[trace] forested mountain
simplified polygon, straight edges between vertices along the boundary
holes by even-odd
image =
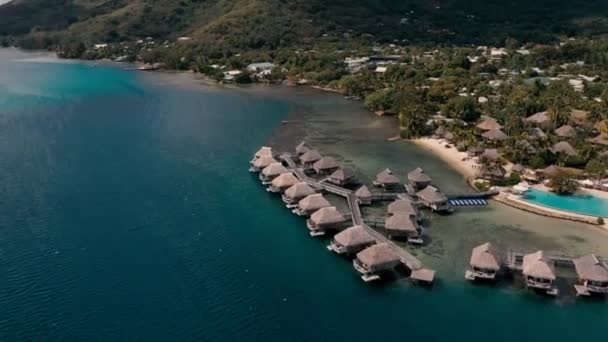
[[[20,36],[27,35],[42,36],[51,41],[65,37],[75,38],[89,42],[113,42],[149,36],[160,39],[187,36],[202,42],[214,42],[244,49],[273,48],[292,45],[327,34],[358,36],[371,34],[378,42],[398,40],[402,42],[463,44],[468,43],[500,44],[509,36],[521,41],[549,41],[560,35],[594,35],[606,33],[608,26],[608,1],[602,0],[388,0],[15,0],[0,7],[0,36]]]

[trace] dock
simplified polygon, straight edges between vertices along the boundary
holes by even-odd
[[[535,251],[526,251],[509,249],[505,261],[505,265],[508,269],[516,271],[521,271],[522,269],[523,258],[525,255],[533,253]],[[547,251],[543,253],[548,259],[554,262],[556,266],[574,267],[574,260],[577,257],[566,254],[560,252],[552,251]],[[602,257],[597,258],[604,261],[608,260],[608,258]]]
[[[302,169],[297,167],[290,154],[282,154],[279,158],[285,162],[290,170],[291,169],[299,180],[306,183],[313,188],[317,189],[321,189],[327,192],[343,197],[347,200],[351,214],[353,225],[360,225],[365,228],[368,233],[376,239],[377,243],[384,243],[388,244],[393,252],[398,255],[402,263],[406,265],[410,270],[414,271],[422,269],[422,264],[417,258],[377,231],[369,226],[364,220],[360,209],[359,202],[353,191],[322,181],[318,181],[306,175]],[[399,198],[400,193],[390,193],[386,192],[375,195],[378,200],[391,200]]]

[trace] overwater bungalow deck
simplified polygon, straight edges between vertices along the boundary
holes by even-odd
[[[363,226],[358,225],[349,228],[335,235],[330,245],[327,246],[328,250],[332,251],[338,254],[355,254],[368,247],[376,243],[376,241],[373,236],[369,234]]]
[[[332,206],[322,208],[313,213],[306,223],[307,227],[310,231],[310,236],[320,236],[325,235],[328,230],[336,230],[344,227],[344,223],[347,222],[347,218],[346,218],[338,211],[336,207],[330,207]]]
[[[293,208],[297,207],[298,201],[308,196],[316,193],[316,191],[312,188],[305,182],[300,182],[295,184],[286,190],[282,196],[282,199],[288,208]]]
[[[465,273],[465,278],[474,281],[479,279],[484,280],[495,280],[497,273],[501,267],[501,261],[498,253],[492,245],[488,242],[473,248],[469,264],[469,268]]]

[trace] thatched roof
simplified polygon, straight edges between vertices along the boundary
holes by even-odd
[[[553,145],[551,149],[550,149],[552,153],[557,154],[557,153],[564,154],[569,156],[573,156],[577,154],[576,150],[567,142],[563,141],[562,141]]]
[[[608,265],[604,262],[600,261],[594,254],[590,254],[573,260],[577,274],[581,280],[582,279],[600,282],[608,282]]]
[[[316,150],[310,150],[306,152],[301,156],[300,157],[300,161],[304,163],[313,163],[321,159],[322,157],[318,151]]]
[[[366,229],[361,226],[353,226],[339,233],[334,236],[334,240],[341,245],[347,247],[365,245],[375,242],[374,237],[369,234]]]
[[[478,124],[476,126],[478,129],[486,131],[493,130],[499,130],[503,128],[503,126],[498,123],[496,119],[487,117],[489,118],[486,118]]]
[[[593,138],[587,139],[592,143],[606,146],[607,144],[608,146],[608,134],[604,133],[602,133]]]
[[[570,118],[574,123],[578,124],[582,124],[586,123],[587,119],[591,113],[590,111],[581,110],[575,109],[574,108],[571,112]]]
[[[538,278],[554,280],[556,279],[554,268],[550,260],[545,256],[543,251],[537,251],[537,252],[523,256],[523,274],[527,276]]]
[[[372,195],[367,186],[364,185],[355,191],[355,196],[357,196],[359,198],[370,198]]]
[[[285,193],[286,196],[292,199],[298,198],[302,198],[310,195],[315,194],[315,192],[307,183],[303,182],[299,182],[299,183],[293,185],[286,190]]]
[[[415,280],[426,282],[433,282],[435,276],[435,272],[434,270],[426,269],[416,269],[418,270],[413,270],[410,275],[410,279],[411,278]]]
[[[292,172],[286,172],[288,173],[283,173],[279,175],[279,176],[272,180],[272,186],[279,188],[287,188],[299,183],[299,181]]]
[[[391,248],[388,243],[380,243],[369,247],[362,251],[357,254],[357,259],[362,263],[368,266],[382,265],[385,264],[396,263],[400,261],[399,257]]]
[[[546,138],[546,134],[539,128],[535,127],[536,128],[532,128],[529,132],[530,136],[537,138],[541,138],[542,139]]]
[[[431,182],[431,178],[426,174],[422,168],[419,167],[413,170],[414,171],[409,172],[407,176],[409,181],[417,183],[429,183]]]
[[[277,162],[273,163],[272,163],[266,167],[262,170],[262,174],[269,177],[273,176],[277,176],[288,171],[281,163]]]
[[[498,271],[500,268],[501,262],[497,252],[493,246],[488,242],[473,248],[470,260],[470,265],[473,267],[482,269]]]
[[[558,167],[554,165],[551,165],[539,171],[546,177],[554,177],[558,175],[563,173],[563,171]]]
[[[542,125],[550,122],[550,119],[546,111],[542,111],[544,112],[539,112],[532,115],[526,118],[525,121],[529,123]]]
[[[253,166],[257,168],[262,169],[273,163],[277,163],[277,161],[271,156],[261,156],[254,161]]]
[[[563,125],[555,130],[554,132],[557,136],[564,137],[572,137],[576,136],[576,131],[572,126],[568,125]]]
[[[432,203],[440,203],[445,202],[448,200],[446,195],[441,192],[436,188],[432,186],[427,186],[416,194],[419,198],[427,202]]]
[[[301,142],[301,143],[296,146],[295,150],[297,154],[301,155],[309,151],[310,149],[304,141]]]
[[[339,165],[335,159],[331,157],[324,157],[314,163],[313,167],[316,172],[317,172],[334,169],[338,167],[339,167]]]
[[[331,207],[324,207],[319,209],[311,215],[310,219],[314,224],[319,225],[324,225],[340,223],[346,220],[342,214],[338,211],[336,207],[329,206]]]
[[[385,229],[389,230],[393,230],[409,232],[417,232],[418,228],[411,218],[412,216],[399,213],[400,214],[393,215],[386,218],[385,223]]]
[[[337,180],[341,181],[345,181],[350,179],[354,177],[354,172],[352,169],[348,168],[339,168],[330,175],[331,178]]]
[[[311,194],[298,202],[298,207],[302,210],[309,211],[331,206],[331,204],[326,200],[322,194]]]
[[[503,141],[508,139],[509,137],[499,129],[491,129],[493,130],[489,130],[482,134],[482,137],[494,141]]]
[[[398,199],[391,203],[388,207],[388,213],[394,215],[400,214],[418,216],[418,210],[409,199]]]
[[[273,154],[272,149],[271,147],[263,146],[255,153],[255,157],[258,158],[262,157],[263,156],[272,156]]]
[[[400,183],[399,179],[394,175],[390,169],[385,169],[376,176],[376,181],[382,184],[396,184]]]
[[[502,165],[496,164],[493,164],[489,165],[483,165],[478,169],[477,174],[478,177],[485,178],[497,179],[502,178],[506,175],[506,171]]]
[[[524,171],[525,169],[523,165],[519,164],[515,164],[511,167],[511,171],[513,172],[517,172],[519,173]]]
[[[483,159],[485,159],[491,161],[497,161],[499,158],[499,154],[497,149],[485,149],[483,153],[482,153],[480,157]]]

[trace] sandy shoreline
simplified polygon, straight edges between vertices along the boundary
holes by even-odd
[[[444,147],[449,144],[440,139],[425,137],[411,140],[410,141],[420,147],[430,152],[434,155],[448,164],[452,168],[457,171],[466,178],[470,178],[474,177],[476,173],[475,169],[477,165],[473,159],[469,157],[466,152],[460,152],[452,145],[448,148]]]

